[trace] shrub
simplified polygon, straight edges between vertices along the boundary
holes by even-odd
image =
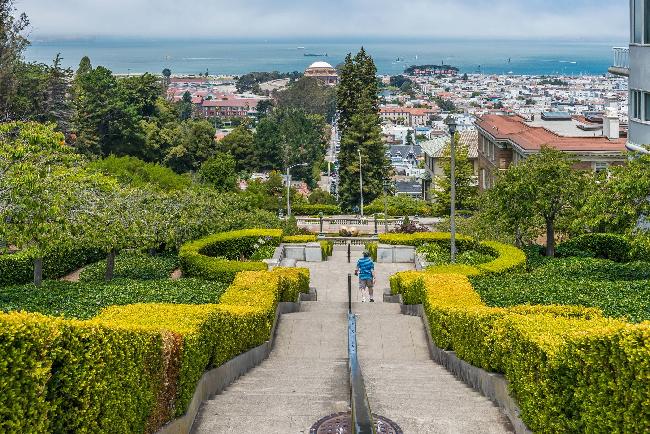
[[[492,255],[496,257],[491,261],[474,265],[441,265],[442,268],[434,268],[428,271],[442,273],[453,272],[468,275],[491,274],[499,274],[511,271],[523,270],[526,263],[526,256],[522,251],[512,246],[492,241],[477,242],[473,238],[458,234],[456,238],[456,244],[459,251],[474,250],[483,255]],[[379,234],[379,242],[385,244],[414,246],[417,248],[427,245],[437,244],[448,250],[450,249],[450,233],[432,233],[398,234]]]
[[[535,432],[592,432],[604,430],[608,432],[644,432],[650,429],[650,409],[646,404],[650,379],[647,374],[650,367],[650,323],[631,325],[619,320],[603,318],[601,309],[572,306],[519,306],[511,308],[494,308],[485,306],[466,277],[456,274],[436,274],[410,271],[391,276],[391,292],[403,294],[404,302],[411,304],[422,303],[430,326],[432,338],[439,347],[452,350],[463,360],[488,370],[505,373],[509,387],[521,407],[523,421]]]
[[[229,283],[233,281],[237,273],[243,271],[258,271],[267,269],[267,263],[244,260],[249,257],[262,245],[278,246],[282,238],[282,230],[250,229],[216,234],[183,245],[178,253],[184,275],[191,277],[197,277],[207,279],[212,279],[222,282]]]
[[[106,255],[101,249],[95,247],[77,246],[70,247],[66,244],[58,246],[43,258],[43,276],[47,279],[54,279],[59,278],[89,263],[95,262]],[[11,254],[0,254],[0,286],[14,285],[26,283],[33,280],[33,268],[34,254],[30,251],[24,251]]]
[[[591,257],[605,259],[610,259],[619,262],[624,262],[630,259],[631,244],[623,235],[596,233],[582,235],[571,239],[558,245],[557,252],[557,257],[567,257],[571,256],[586,257]]]
[[[176,280],[156,280],[142,281],[119,279],[108,282],[85,282],[78,283],[54,281],[44,281],[40,288],[31,284],[0,288],[0,311],[20,311],[39,312],[47,315],[81,319],[88,319],[98,314],[103,308],[114,305],[124,305],[136,303],[161,303],[200,304],[217,303],[221,295],[226,289],[226,285],[218,282],[187,278]]]
[[[323,260],[327,260],[327,258],[332,256],[333,254],[334,245],[333,241],[323,240],[321,241],[320,241],[322,253]]]
[[[162,279],[169,278],[172,272],[180,265],[177,256],[167,255],[154,256],[139,252],[122,252],[115,259],[114,278],[135,279],[143,280]],[[100,281],[104,280],[106,268],[106,260],[103,260],[85,267],[80,276],[80,281]]]
[[[127,156],[119,157],[113,156],[109,156],[103,159],[94,161],[88,164],[88,168],[117,178],[120,183],[133,187],[153,187],[165,191],[182,190],[190,187],[192,183],[191,178],[187,175],[179,175],[172,170],[154,163],[147,163],[135,157]]]
[[[317,241],[317,236],[314,234],[311,234],[307,235],[297,235],[285,236],[281,239],[283,243],[296,244],[302,244],[306,243],[315,242]]]
[[[340,206],[336,205],[316,204],[297,204],[292,206],[292,213],[295,215],[306,216],[310,216],[317,215],[321,213],[324,215],[337,215],[341,214],[341,210]]]
[[[0,363],[0,382],[3,392],[0,396],[0,427],[2,431],[17,432],[143,432],[156,404],[157,396],[156,391],[162,381],[162,335],[108,328],[84,322],[55,319],[36,314],[13,313],[0,315],[0,345],[4,363]]]

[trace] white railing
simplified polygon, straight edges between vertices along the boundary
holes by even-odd
[[[625,69],[629,69],[629,47],[613,47],[614,59],[614,63],[613,67]]]

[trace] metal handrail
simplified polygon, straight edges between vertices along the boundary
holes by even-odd
[[[356,316],[352,313],[351,306],[351,276],[349,273],[348,278],[348,343],[349,365],[350,387],[350,394],[352,421],[352,425],[354,434],[375,434],[375,427],[369,402],[366,391],[365,384],[358,359],[356,333]]]

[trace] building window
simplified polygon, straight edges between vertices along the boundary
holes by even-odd
[[[643,43],[643,2],[646,0],[632,0],[631,4],[632,22],[632,43],[639,44]]]
[[[638,120],[642,120],[642,92],[637,90],[631,90],[630,93],[630,114],[633,119]]]
[[[644,115],[643,119],[646,121],[650,121],[650,93],[646,92],[643,93],[644,103]]]

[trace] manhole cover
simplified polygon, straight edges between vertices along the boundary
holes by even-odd
[[[351,413],[338,413],[324,417],[314,424],[310,430],[310,434],[352,434],[353,432],[351,425]],[[376,430],[377,434],[403,434],[403,432],[396,423],[384,417],[376,415],[372,415],[376,423]]]

